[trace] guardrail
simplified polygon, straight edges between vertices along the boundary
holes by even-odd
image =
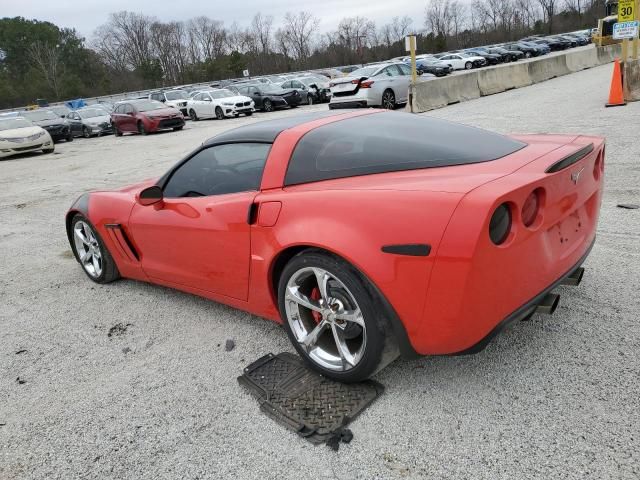
[[[417,83],[410,87],[412,105],[408,106],[415,114],[443,107],[447,105],[530,85],[585,69],[610,63],[616,58],[620,56],[620,45],[610,45],[603,47],[596,47],[579,50],[572,50],[560,55],[538,58],[526,62],[505,64],[473,71],[459,75],[450,76]]]

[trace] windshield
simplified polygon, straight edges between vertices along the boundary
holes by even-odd
[[[70,112],[70,109],[65,106],[59,105],[61,106],[55,106],[51,107],[50,106],[51,110],[60,115],[65,115]]]
[[[83,119],[85,119],[97,117],[101,117],[107,115],[106,111],[100,108],[86,108],[88,109],[84,109],[77,111],[78,115]]]
[[[51,111],[47,110],[37,110],[35,111],[26,111],[22,113],[22,116],[32,121],[36,121],[53,120],[59,119],[58,115]]]
[[[34,125],[31,122],[23,118],[13,118],[11,119],[0,119],[0,131],[30,127]]]
[[[178,91],[173,91],[165,92],[165,98],[170,101],[175,100],[188,99],[188,95],[187,92],[180,90],[176,90]]]
[[[370,67],[365,67],[355,70],[351,72],[350,76],[357,77],[367,77],[371,76],[374,72],[380,68],[379,66],[368,66]]]
[[[276,85],[264,85],[260,87],[259,86],[259,90],[263,93],[278,94],[283,94],[284,92],[282,88]]]
[[[210,94],[213,98],[218,99],[232,97],[236,96],[237,95],[227,89],[220,89],[222,90],[211,91]]]
[[[164,104],[160,102],[153,100],[145,100],[137,102],[133,103],[133,104],[139,112],[144,112],[162,109],[166,108]]]

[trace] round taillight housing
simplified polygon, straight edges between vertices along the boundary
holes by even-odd
[[[531,227],[535,222],[538,216],[539,211],[540,207],[540,195],[538,190],[534,190],[527,198],[524,203],[521,211],[521,215],[522,221],[525,227]]]
[[[501,245],[506,241],[511,231],[512,221],[511,209],[508,203],[503,203],[496,208],[491,218],[489,226],[489,235],[492,242],[496,245]]]

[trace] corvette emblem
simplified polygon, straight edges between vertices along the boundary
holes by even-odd
[[[580,176],[584,169],[584,167],[578,171],[571,174],[571,179],[573,182],[576,186],[579,180]]]

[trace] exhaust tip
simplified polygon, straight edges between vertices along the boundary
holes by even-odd
[[[581,282],[584,274],[584,267],[579,267],[574,271],[562,281],[562,285],[574,286],[578,286]]]
[[[536,309],[536,312],[550,315],[554,313],[557,308],[560,299],[560,295],[556,294],[547,294],[538,305]]]

